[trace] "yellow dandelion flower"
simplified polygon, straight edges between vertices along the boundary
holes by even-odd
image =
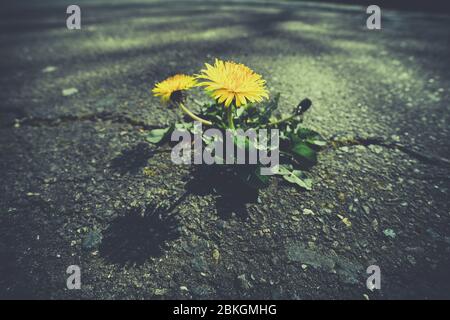
[[[164,102],[168,102],[168,101],[180,98],[183,90],[187,90],[197,85],[197,81],[194,77],[182,74],[178,74],[170,77],[163,81],[156,84],[152,91],[155,96],[160,96]]]
[[[245,65],[227,61],[227,63],[216,58],[214,66],[205,63],[206,69],[201,70],[201,74],[197,75],[198,79],[207,80],[197,84],[204,87],[219,103],[224,103],[227,108],[233,102],[238,107],[249,102],[260,102],[265,98],[269,98],[267,90],[265,86],[265,80],[262,79],[261,75],[257,74]]]

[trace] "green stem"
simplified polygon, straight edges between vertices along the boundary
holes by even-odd
[[[290,116],[289,116],[285,118],[278,120],[269,124],[269,126],[273,126],[278,125],[285,122],[290,120],[294,118],[296,116],[295,114]]]
[[[233,120],[233,106],[232,104],[225,110],[227,111],[228,125],[230,129],[234,130],[235,128]]]
[[[202,123],[206,125],[212,125],[212,122],[209,121],[201,118],[196,115],[189,110],[184,104],[180,102],[179,105],[182,110],[193,119]]]

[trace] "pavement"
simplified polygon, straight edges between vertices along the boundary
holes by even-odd
[[[412,299],[450,298],[450,185],[449,68],[450,44],[449,14],[382,10],[382,31],[367,30],[365,8],[359,6],[289,1],[93,1],[78,1],[82,14],[82,30],[68,30],[65,24],[67,1],[16,2],[0,9],[0,171],[0,294],[1,298],[72,299]],[[305,191],[276,179],[251,202],[232,192],[219,193],[216,188],[228,182],[216,180],[189,166],[173,166],[168,153],[157,153],[145,140],[146,129],[164,126],[178,119],[178,111],[164,106],[149,92],[155,83],[175,73],[194,73],[216,57],[244,63],[265,77],[271,95],[281,91],[280,108],[287,112],[306,96],[314,102],[305,119],[305,126],[318,131],[330,141],[352,141],[356,136],[364,143],[334,144],[319,154],[319,164],[308,173],[314,181],[313,191]],[[79,265],[82,273],[82,290],[68,290],[66,284],[68,265]],[[372,291],[366,288],[366,268],[375,264],[381,269],[381,289]],[[173,212],[154,212],[156,203],[177,207]],[[176,202],[186,190],[190,194]]]

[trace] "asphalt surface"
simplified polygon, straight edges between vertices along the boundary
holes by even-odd
[[[18,2],[0,10],[0,175],[0,298],[25,297],[29,298],[156,299],[179,298],[345,299],[450,298],[450,248],[449,171],[449,95],[450,17],[444,14],[382,10],[382,31],[370,31],[365,28],[365,7],[292,2],[152,1],[79,1],[82,13],[82,30],[66,30],[65,1],[35,3]],[[318,165],[309,173],[314,181],[313,191],[304,191],[274,179],[270,187],[260,192],[258,202],[249,202],[238,193],[216,191],[228,181],[215,180],[193,167],[173,165],[167,153],[156,153],[145,141],[145,130],[175,122],[178,112],[162,105],[150,92],[154,83],[176,73],[194,73],[216,57],[245,63],[266,78],[271,95],[281,91],[281,110],[288,111],[306,96],[314,102],[304,124],[320,132],[329,140],[361,138],[366,144],[337,145],[320,153]],[[79,264],[82,274],[82,290],[66,289],[67,266]],[[368,291],[366,267],[377,264],[381,270],[381,290]],[[151,214],[154,204],[172,205],[187,189],[190,194],[170,213]],[[387,143],[369,143],[374,136]]]

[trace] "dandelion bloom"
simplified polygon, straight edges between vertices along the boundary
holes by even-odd
[[[205,86],[205,89],[211,93],[214,99],[228,107],[233,102],[238,107],[249,102],[261,102],[265,98],[269,99],[268,92],[265,86],[265,82],[260,75],[256,73],[245,65],[227,61],[226,62],[216,59],[214,65],[205,64],[206,69],[201,70],[201,74],[196,77],[205,81],[199,83],[200,86]]]
[[[156,84],[152,91],[155,96],[160,96],[164,102],[168,102],[170,100],[174,100],[174,98],[181,97],[183,90],[187,90],[197,85],[197,81],[194,77],[182,74],[178,74],[170,77],[163,81]]]

